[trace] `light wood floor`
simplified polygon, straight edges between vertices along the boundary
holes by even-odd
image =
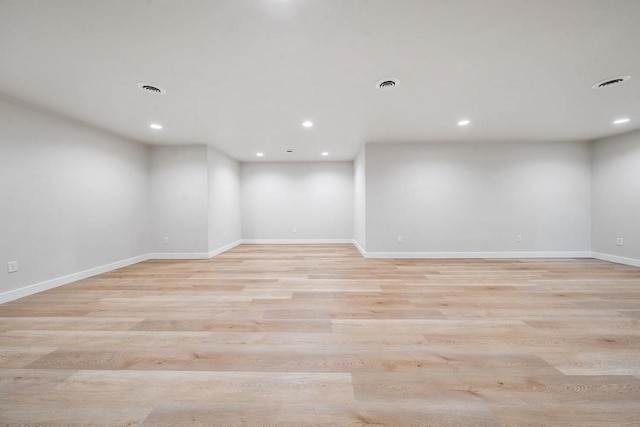
[[[172,426],[189,425],[460,426],[640,426],[640,269],[593,260],[364,260],[352,245],[280,246],[244,245],[208,261],[149,261],[32,296],[0,306],[0,425],[115,425]]]

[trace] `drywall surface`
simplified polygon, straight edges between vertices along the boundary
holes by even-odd
[[[365,161],[365,148],[363,148],[354,161],[354,239],[361,250],[366,250],[366,184]]]
[[[242,230],[244,239],[253,240],[340,240],[353,238],[354,179],[352,162],[314,162],[310,163],[241,163]]]
[[[209,252],[208,173],[208,154],[206,146],[157,146],[150,148],[150,188],[151,236],[151,253],[188,254],[205,254]]]
[[[148,150],[146,146],[105,133],[88,126],[0,98],[0,265],[0,294],[120,261],[147,254],[148,182]],[[18,272],[7,273],[7,263],[11,261],[18,261]]]
[[[470,144],[371,144],[366,146],[366,248],[368,253],[452,253],[475,254],[491,252],[511,253],[582,252],[588,254],[590,247],[590,146],[581,142],[558,143]],[[402,236],[403,243],[398,243],[398,236]],[[517,242],[517,236],[522,236],[522,242]]]
[[[208,246],[210,253],[242,240],[241,229],[240,186],[239,164],[225,155],[208,146],[208,196],[209,210],[208,219],[209,223]]]
[[[592,185],[592,231],[593,239],[592,246],[593,252],[621,258],[612,260],[640,266],[640,131],[593,142]],[[623,238],[622,245],[617,244],[617,238]]]

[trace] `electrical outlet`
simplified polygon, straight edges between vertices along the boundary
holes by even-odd
[[[223,236],[226,240],[227,236],[227,232],[223,232]]]
[[[398,235],[397,238],[397,243],[402,243],[404,242],[403,237],[402,235]]]
[[[169,243],[169,239],[170,238],[166,237],[164,239],[164,244],[168,244]]]
[[[295,227],[292,228],[292,233],[295,233],[293,234],[297,233],[297,228]]]
[[[623,246],[624,244],[624,239],[620,237],[616,238],[616,244],[619,246]]]
[[[14,273],[18,271],[18,262],[16,261],[10,261],[12,262],[8,262],[7,266],[8,270],[8,273]]]
[[[521,243],[523,240],[521,235],[517,235],[516,237],[516,241],[519,243]]]

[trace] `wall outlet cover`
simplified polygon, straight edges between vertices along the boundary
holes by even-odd
[[[16,261],[12,261],[7,263],[7,269],[9,273],[14,273],[18,271],[18,262]]]

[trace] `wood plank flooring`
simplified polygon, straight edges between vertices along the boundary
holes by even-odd
[[[596,260],[385,260],[363,259],[352,245],[265,246],[243,245],[210,260],[148,261],[5,304],[0,306],[0,425],[131,426],[621,426],[640,426],[640,269]]]

